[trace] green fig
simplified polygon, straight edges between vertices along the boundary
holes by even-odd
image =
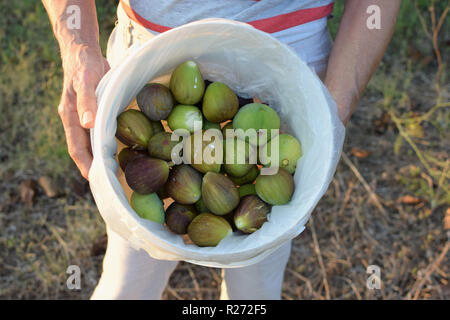
[[[190,205],[185,205],[174,202],[166,209],[166,223],[169,229],[173,232],[177,234],[186,234],[188,226],[197,214],[194,206]]]
[[[148,194],[156,192],[166,183],[169,175],[169,167],[166,161],[148,157],[140,157],[128,163],[124,171],[126,180],[131,189],[136,192],[142,194]]]
[[[270,142],[263,146],[260,152],[260,161],[266,166],[272,166],[280,167],[286,169],[289,173],[293,174],[295,172],[297,163],[302,154],[301,144],[296,138],[288,134],[279,134],[278,151],[278,165],[270,161],[272,154],[272,143]]]
[[[216,129],[220,131],[221,129],[220,124],[211,122],[209,121],[205,118],[203,118],[203,125],[202,129],[205,130],[212,129]]]
[[[244,132],[249,129],[252,129],[256,131],[257,145],[261,146],[267,143],[271,138],[271,130],[274,129],[280,130],[280,119],[275,110],[264,104],[256,103],[250,103],[241,108],[233,119],[233,127],[235,130],[242,129]],[[254,145],[256,144],[254,139],[250,139],[241,132],[240,131],[236,131],[237,136],[241,139],[245,139],[250,143]]]
[[[123,143],[135,149],[145,150],[147,148],[150,137],[153,135],[151,123],[149,119],[141,112],[134,109],[130,109],[123,112],[118,116],[117,120],[117,124],[116,137]]]
[[[198,213],[210,212],[209,211],[209,210],[204,203],[201,197],[195,204],[196,209]]]
[[[215,123],[219,123],[223,121],[230,120],[232,119],[238,110],[239,104],[238,98],[234,92],[226,85],[220,82],[214,82],[209,85],[205,92],[203,99],[203,106],[202,110],[204,115],[207,120]]]
[[[210,172],[220,172],[222,161],[223,163],[223,144],[222,140],[215,137],[208,141],[205,136],[203,130],[201,133],[193,134],[189,137],[184,139],[183,156],[185,159],[185,163],[189,163],[194,168],[203,173]],[[195,143],[196,139],[201,139],[200,143]]]
[[[190,105],[177,105],[172,111],[168,117],[167,121],[169,126],[172,131],[179,129],[183,129],[187,130],[192,133],[194,132],[195,128],[195,122],[199,122],[201,130],[202,124],[202,115],[200,109],[194,106]]]
[[[141,194],[133,192],[131,196],[130,202],[132,207],[138,215],[142,218],[163,224],[165,220],[164,208],[163,203],[156,193],[145,194]]]
[[[162,121],[149,121],[151,122],[152,132],[153,135],[159,132],[163,132],[165,131],[163,126],[161,122]]]
[[[182,164],[183,165],[176,166],[171,170],[166,186],[167,193],[177,202],[181,204],[194,204],[200,199],[201,195],[201,190],[202,178],[201,174],[188,165]]]
[[[203,78],[199,69],[197,65],[194,61],[188,61],[183,63],[176,67],[171,76],[170,83],[170,89],[174,96],[177,101],[181,104],[190,105],[194,105],[199,102],[202,98],[205,90],[205,84]]]
[[[119,152],[118,157],[119,164],[122,170],[125,171],[126,165],[131,161],[132,161],[137,158],[147,156],[146,152],[136,150],[132,150],[134,149],[128,147],[123,149]]]
[[[234,137],[234,130],[232,121],[227,123],[223,126],[222,131],[223,139],[231,138]]]
[[[285,169],[279,168],[278,172],[273,175],[259,175],[256,181],[255,188],[258,196],[264,201],[272,205],[282,205],[287,203],[290,201],[294,191],[294,181],[292,175]]]
[[[236,177],[230,176],[230,179],[237,185],[242,185],[252,183],[256,179],[259,174],[259,171],[257,165],[253,165],[249,172],[245,175],[241,177]]]
[[[196,245],[201,247],[210,246],[216,246],[224,238],[231,234],[232,234],[232,229],[229,223],[222,217],[217,216],[210,213],[202,213],[195,217],[188,227],[188,233],[189,237]]]
[[[271,207],[255,195],[247,195],[241,199],[241,201],[234,214],[234,222],[237,229],[245,233],[252,233],[259,229],[267,219],[267,215],[271,212]]]
[[[251,169],[256,162],[257,155],[254,147],[250,146],[249,144],[242,140],[235,138],[225,139],[223,143],[224,147],[224,166],[226,173],[234,177],[242,177],[246,175]]]
[[[239,193],[241,199],[246,196],[249,195],[256,195],[256,193],[255,184],[243,184],[245,185],[241,185],[238,189]]]
[[[161,84],[155,83],[149,83],[151,84],[146,84],[138,94],[136,98],[137,103],[141,111],[150,119],[154,121],[158,121],[167,119],[175,103],[175,101],[169,89],[165,86]]]
[[[172,134],[168,132],[159,132],[150,138],[148,148],[149,156],[168,161],[172,161],[172,149],[180,142],[176,141],[172,141],[171,138]]]
[[[233,211],[238,206],[240,198],[238,189],[230,179],[224,175],[212,172],[207,172],[203,178],[202,187],[202,199],[207,208],[213,213],[219,215],[224,215]]]

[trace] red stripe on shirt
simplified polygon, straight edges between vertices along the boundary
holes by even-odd
[[[332,13],[333,9],[334,3],[329,4],[324,6],[299,10],[292,12],[258,20],[247,22],[247,23],[260,30],[268,33],[272,33],[280,31],[313,21],[323,18]],[[173,28],[152,23],[141,16],[123,1],[121,1],[122,7],[129,18],[139,24],[153,31],[161,33]]]

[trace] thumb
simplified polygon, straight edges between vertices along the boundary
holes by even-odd
[[[87,129],[94,127],[95,119],[97,111],[97,97],[95,92],[98,81],[93,81],[92,76],[84,72],[78,77],[74,81],[74,89],[76,93],[77,99],[77,109],[80,122],[81,126]]]

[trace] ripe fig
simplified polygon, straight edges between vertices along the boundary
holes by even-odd
[[[219,123],[223,121],[230,120],[234,117],[238,109],[239,105],[238,99],[235,93],[226,85],[220,82],[214,82],[209,85],[205,92],[203,99],[203,108],[202,110],[204,115],[207,120],[215,123]]]
[[[248,233],[252,233],[259,229],[267,219],[267,215],[271,212],[271,207],[255,195],[247,195],[241,199],[240,203],[234,214],[234,222],[237,229],[243,232]]]
[[[159,132],[150,138],[148,148],[149,156],[168,161],[172,161],[172,149],[180,142],[171,140],[171,133],[167,132]]]
[[[197,64],[193,61],[188,61],[183,63],[176,67],[171,76],[170,83],[170,89],[174,96],[177,101],[181,104],[189,105],[193,105],[197,103],[202,99],[205,89],[205,84],[202,76]]]
[[[128,163],[125,169],[125,177],[128,184],[133,191],[142,194],[147,194],[157,192],[167,181],[169,173],[169,167],[166,161],[148,157],[141,157]]]
[[[252,183],[256,179],[259,174],[259,171],[257,165],[253,165],[249,172],[245,175],[242,177],[237,177],[229,176],[232,181],[237,185],[242,185]]]
[[[169,89],[165,86],[161,84],[155,83],[149,83],[151,84],[146,84],[138,94],[136,98],[137,103],[141,111],[151,120],[156,121],[165,120],[170,113],[175,103],[175,101]]]
[[[192,133],[194,132],[194,126],[195,122],[200,122],[200,129],[202,126],[202,115],[200,109],[194,106],[190,105],[177,105],[172,111],[168,117],[167,121],[170,128],[173,132],[177,129],[185,129]]]
[[[165,217],[163,203],[156,193],[145,194],[141,194],[133,192],[131,196],[130,202],[132,207],[138,215],[142,218],[153,221],[159,223],[164,223]]]
[[[238,206],[240,198],[238,190],[230,179],[224,175],[212,172],[207,172],[203,178],[202,187],[202,199],[207,208],[213,213],[219,215],[225,215],[231,212]]]
[[[118,116],[117,120],[117,124],[116,137],[123,143],[135,149],[145,150],[147,148],[150,137],[153,135],[152,128],[150,121],[143,113],[134,109],[130,109],[123,112]]]
[[[294,191],[294,181],[292,175],[285,169],[279,167],[277,174],[271,175],[259,175],[256,181],[255,187],[257,195],[264,201],[272,205],[282,205],[287,203],[290,201]]]
[[[163,186],[159,188],[157,192],[156,192],[158,196],[161,200],[164,200],[170,197],[168,194],[166,186],[167,182],[163,185]],[[170,172],[169,175],[170,177]]]
[[[241,128],[244,132],[249,129],[252,129],[256,131],[257,141],[257,145],[261,146],[271,140],[271,130],[274,129],[280,130],[280,119],[275,110],[264,104],[256,103],[250,103],[241,108],[233,119],[233,128],[236,130]],[[236,133],[240,139],[243,139],[252,144],[256,143],[238,131]]]
[[[221,139],[212,138],[209,142],[202,131],[202,133],[197,135],[194,134],[184,140],[183,155],[186,161],[188,161],[192,167],[199,171],[203,173],[210,172],[220,172],[222,161],[223,163],[223,143]],[[201,139],[200,143],[196,144],[195,139]]]
[[[194,206],[190,205],[185,205],[174,202],[166,209],[166,223],[169,229],[173,232],[177,234],[186,234],[188,226],[197,214]]]
[[[201,174],[188,165],[182,164],[183,165],[176,166],[171,170],[166,186],[167,193],[177,202],[181,204],[194,204],[200,199],[201,195],[201,190],[202,178]]]
[[[241,185],[238,189],[240,196],[241,199],[246,196],[249,195],[256,195],[256,193],[255,184],[243,184],[245,185]]]
[[[224,147],[224,167],[226,172],[230,175],[234,177],[242,177],[248,173],[256,162],[257,155],[254,147],[250,146],[249,144],[242,140],[235,138],[225,139],[223,143]]]
[[[295,172],[297,163],[302,154],[301,144],[296,138],[288,134],[279,134],[278,155],[278,165],[270,162],[272,151],[272,143],[268,142],[260,151],[260,161],[266,166],[277,166],[286,169],[289,173],[293,174]]]
[[[146,152],[142,151],[134,150],[133,149],[128,147],[123,149],[119,152],[118,157],[119,164],[122,170],[125,171],[126,165],[131,161],[132,161],[137,158],[147,156]]]
[[[210,213],[202,213],[195,217],[188,227],[188,234],[190,238],[196,245],[201,247],[210,246],[216,246],[224,238],[232,233],[232,229],[229,223],[222,217],[217,216]]]

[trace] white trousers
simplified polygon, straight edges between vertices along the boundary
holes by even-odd
[[[114,232],[108,229],[108,244],[103,263],[103,272],[91,299],[160,299],[171,274],[177,266],[177,261],[157,260],[151,257],[143,250],[136,250],[131,247],[128,242]],[[241,268],[229,268],[223,270],[223,281],[221,287],[221,299],[277,300],[281,298],[281,292],[285,267],[288,261],[291,249],[291,242],[289,242],[257,264]],[[118,16],[118,22],[109,39],[107,53],[107,58],[112,68],[118,64],[124,57],[129,46],[134,42],[143,42],[154,36],[150,31],[136,24],[127,17],[119,5]],[[326,67],[326,59],[317,60],[311,59],[310,66],[319,74],[323,73]],[[317,56],[323,56],[323,50],[330,50],[325,46],[321,52],[317,52]]]

